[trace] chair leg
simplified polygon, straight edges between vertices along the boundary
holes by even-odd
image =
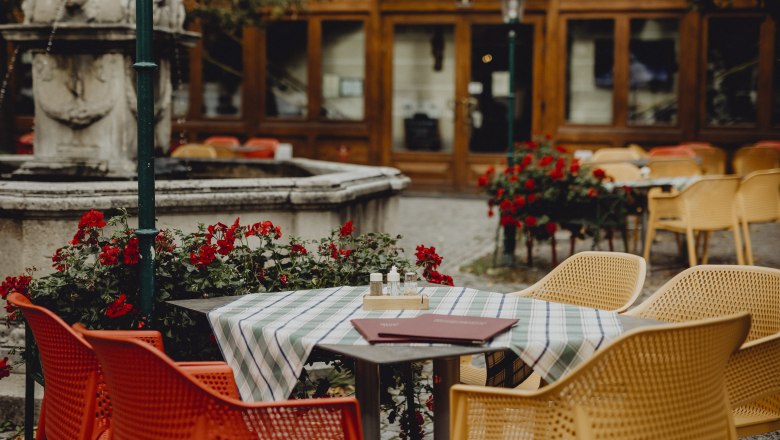
[[[708,243],[711,232],[709,231],[702,231],[701,234],[703,234],[702,245],[702,255],[701,260],[702,264],[707,264],[708,262]]]
[[[744,265],[745,261],[743,257],[743,251],[742,242],[740,236],[738,223],[735,217],[732,223],[732,228],[734,236],[736,253],[737,259],[737,264]]]
[[[686,232],[687,244],[689,263],[690,267],[696,266],[697,262],[695,242],[693,231],[689,228]]]
[[[746,258],[746,264],[750,265],[754,265],[754,261],[752,251],[752,247],[749,230],[749,226],[746,220],[743,219],[741,222],[742,228],[742,236],[744,240],[744,254]]]
[[[655,228],[654,219],[651,218],[648,225],[645,238],[645,242],[643,252],[643,257],[649,264],[650,258],[649,260],[650,250],[655,233]]]

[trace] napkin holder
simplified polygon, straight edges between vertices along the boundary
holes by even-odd
[[[428,296],[424,294],[406,295],[393,296],[387,295],[367,295],[363,295],[363,309],[368,311],[389,310],[429,310],[429,300]]]

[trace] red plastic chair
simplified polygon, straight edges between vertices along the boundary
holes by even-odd
[[[679,145],[675,146],[669,146],[655,147],[651,148],[648,152],[648,156],[651,158],[655,158],[663,156],[683,157],[690,158],[695,158],[696,156],[694,150],[687,146],[683,145]]]
[[[279,143],[278,139],[272,138],[267,138],[251,137],[244,145],[245,149],[242,153],[244,157],[257,158],[274,158]]]
[[[307,399],[278,402],[245,403],[235,399],[225,397],[204,386],[160,351],[140,342],[119,338],[102,331],[87,331],[84,335],[92,346],[104,370],[106,381],[112,393],[113,416],[112,433],[115,439],[243,439],[274,438],[300,440],[361,439],[362,435],[358,405],[354,398]]]
[[[36,439],[104,439],[111,438],[109,429],[112,415],[110,397],[99,365],[91,346],[81,335],[86,331],[79,323],[71,327],[48,309],[35,305],[26,297],[13,291],[7,298],[8,302],[21,310],[38,346],[45,382],[45,392],[38,424]],[[197,378],[224,395],[237,398],[239,394],[232,377],[232,370],[223,362],[184,362],[178,364]],[[106,332],[117,338],[138,340],[157,350],[163,350],[162,336],[158,331],[113,330]]]

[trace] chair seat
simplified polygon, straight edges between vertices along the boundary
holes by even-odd
[[[750,405],[734,409],[734,419],[737,432],[739,437],[752,436],[780,430],[780,414],[760,408],[755,405]]]

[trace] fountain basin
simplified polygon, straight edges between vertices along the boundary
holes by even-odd
[[[400,193],[411,181],[396,168],[355,165],[303,159],[292,159],[284,161],[230,160],[185,160],[178,164],[191,170],[190,180],[164,180],[166,173],[161,173],[156,183],[155,203],[158,228],[176,228],[185,231],[194,231],[198,223],[211,224],[217,222],[230,223],[239,216],[243,225],[267,219],[282,227],[283,234],[309,239],[322,237],[348,220],[352,220],[361,232],[378,232],[395,231],[396,209]],[[52,271],[49,257],[72,238],[81,214],[90,209],[108,211],[124,208],[134,215],[137,209],[137,182],[131,181],[44,182],[37,181],[0,180],[0,242],[3,246],[0,256],[0,276],[17,275],[28,267],[37,267],[44,274]],[[258,177],[244,178],[206,177],[208,167],[232,169],[236,167],[253,170]],[[130,225],[138,225],[134,217]]]

